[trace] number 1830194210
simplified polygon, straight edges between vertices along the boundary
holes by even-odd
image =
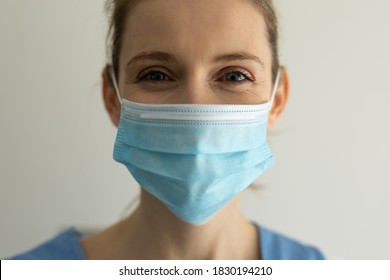
[[[239,276],[244,275],[265,276],[269,276],[272,275],[272,267],[214,267],[213,270],[213,275],[235,275]]]

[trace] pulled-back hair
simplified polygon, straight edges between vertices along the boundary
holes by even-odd
[[[106,68],[108,70],[112,66],[116,75],[118,78],[119,59],[126,23],[126,19],[129,12],[140,0],[107,0],[106,5],[106,11],[109,17],[109,29],[107,39],[107,56],[109,60],[109,63]],[[247,0],[252,2],[256,8],[258,8],[264,17],[267,28],[267,35],[272,54],[272,72],[273,80],[275,80],[279,67],[278,42],[278,22],[274,6],[272,0]]]

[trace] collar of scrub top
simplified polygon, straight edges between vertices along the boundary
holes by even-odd
[[[269,103],[268,102],[272,105],[274,101],[275,96],[277,92],[278,87],[279,87],[281,72],[280,68],[279,67],[275,81],[274,86],[272,91],[271,100],[265,103]],[[110,71],[111,77],[113,84],[115,90],[120,104],[122,104],[122,97],[121,97],[118,85],[116,78],[115,72],[114,71],[112,66]]]

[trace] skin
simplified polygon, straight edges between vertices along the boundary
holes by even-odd
[[[119,62],[118,86],[122,97],[135,102],[161,104],[258,104],[266,102],[270,99],[273,86],[271,69],[272,57],[266,34],[266,25],[260,12],[249,1],[223,0],[148,0],[136,5],[128,16]],[[81,242],[88,259],[260,259],[259,237],[255,226],[241,214],[238,195],[207,223],[200,226],[191,225],[182,221],[172,214],[162,203],[142,189],[139,207],[128,218],[95,235],[86,238]],[[284,109],[288,98],[289,86],[288,74],[286,68],[281,68],[281,78],[270,115],[268,126],[273,128]],[[120,118],[120,105],[114,87],[103,70],[103,98],[108,113],[114,125],[118,126]]]

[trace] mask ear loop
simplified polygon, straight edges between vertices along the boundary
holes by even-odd
[[[274,85],[271,97],[270,104],[273,104],[275,96],[279,86],[281,74],[281,70],[279,67],[277,74],[277,76],[276,76]]]
[[[113,68],[111,66],[110,73],[113,85],[117,95],[119,101],[122,106],[122,98],[120,94],[119,89],[116,78]]]
[[[122,104],[122,98],[120,94],[119,89],[114,71],[112,68],[110,71],[110,73],[113,85],[117,95],[118,101],[119,99],[120,104]],[[280,80],[281,72],[280,68],[279,67],[277,74],[274,85],[271,97],[270,104],[274,104],[273,103],[277,90],[278,89]]]

